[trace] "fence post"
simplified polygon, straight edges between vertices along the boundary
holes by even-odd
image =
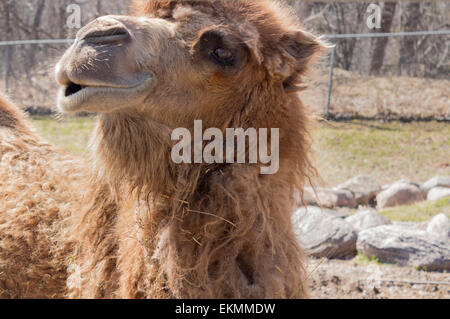
[[[9,77],[9,62],[10,48],[7,44],[7,46],[5,46],[5,76],[5,92],[8,93],[9,85],[8,81]]]
[[[329,119],[329,114],[331,98],[332,89],[333,79],[334,62],[335,58],[336,44],[334,44],[333,47],[331,54],[330,61],[329,84],[328,82],[328,94],[327,105],[325,114],[325,118],[328,119]]]

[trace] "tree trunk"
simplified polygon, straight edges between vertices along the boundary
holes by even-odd
[[[353,33],[358,33],[359,29],[362,24],[367,4],[363,3],[333,3],[332,8],[334,9],[336,20],[336,33],[340,34]],[[350,70],[352,65],[354,51],[357,40],[356,38],[351,38],[340,41],[336,51],[336,65],[346,70]]]
[[[36,4],[37,8],[33,21],[31,32],[33,34],[33,38],[35,39],[39,39],[39,28],[41,24],[42,13],[43,14],[45,6],[45,0],[41,0]]]
[[[389,38],[387,37],[384,37],[375,39],[375,45],[370,66],[370,75],[379,75],[383,64],[385,53],[386,48]],[[396,6],[397,2],[385,2],[384,5],[382,14],[381,27],[377,32],[383,33],[390,32],[393,19],[395,15]]]
[[[417,72],[415,63],[416,55],[417,37],[403,37],[400,53],[399,66],[398,71],[399,75],[406,74],[410,76],[415,76]],[[420,24],[421,13],[420,12],[420,2],[413,2],[405,5],[404,14],[402,18],[403,31],[408,32],[414,31],[418,31]]]

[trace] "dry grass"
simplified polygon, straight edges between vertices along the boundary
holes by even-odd
[[[323,179],[330,185],[335,185],[358,174],[367,174],[375,176],[382,183],[388,183],[403,178],[408,178],[421,183],[437,174],[450,175],[450,124],[442,122],[424,122],[402,123],[398,122],[382,123],[375,121],[352,121],[350,122],[321,122],[313,132],[314,146],[316,153],[316,162]],[[65,117],[59,120],[52,117],[32,117],[33,123],[39,134],[57,146],[77,155],[85,155],[87,151],[87,143],[95,121],[94,117]]]
[[[329,186],[335,185],[359,174],[367,174],[376,177],[380,183],[389,183],[402,178],[407,178],[417,182],[423,182],[436,175],[450,175],[450,123],[440,122],[420,122],[404,123],[396,122],[382,123],[375,121],[352,121],[348,122],[322,122],[313,133],[314,141],[314,147],[316,151],[316,163],[323,178]]]
[[[37,134],[52,143],[52,144],[73,154],[82,156],[88,152],[87,146],[95,121],[95,117],[64,117],[60,119],[50,116],[33,116],[31,118],[33,126],[36,128]]]
[[[443,213],[450,217],[450,197],[446,197],[436,201],[426,201],[418,203],[411,205],[404,205],[386,209],[380,212],[382,214],[391,220],[401,221],[424,222],[430,220],[434,216],[440,213]]]
[[[340,69],[335,69],[330,111],[336,117],[390,118],[403,118],[422,119],[426,118],[443,119],[450,119],[449,80],[438,80],[423,78],[401,77],[384,77],[364,76]],[[301,97],[312,110],[319,114],[324,114],[327,102],[329,72],[328,68],[317,68],[311,72],[308,82],[309,89],[301,93]]]
[[[383,123],[372,121],[352,121],[350,122],[320,122],[313,132],[314,146],[316,153],[316,163],[323,178],[326,183],[333,186],[358,174],[368,174],[374,176],[382,183],[389,183],[404,177],[418,182],[422,182],[438,174],[450,176],[450,124],[442,122],[426,122],[404,123],[397,122]],[[87,151],[87,143],[95,122],[95,117],[67,117],[57,120],[53,117],[33,117],[32,121],[37,133],[58,147],[78,156],[85,156]],[[393,220],[424,221],[439,213],[444,212],[450,216],[450,201],[448,198],[434,202],[424,202],[413,205],[397,207],[385,210],[381,213]]]

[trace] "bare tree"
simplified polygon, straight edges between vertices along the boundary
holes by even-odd
[[[382,37],[374,40],[374,48],[371,61],[370,68],[370,75],[379,75],[383,64],[387,44],[389,39],[386,37]],[[382,16],[381,27],[377,32],[383,33],[384,32],[390,32],[395,13],[397,2],[386,2],[383,6]]]
[[[323,14],[329,32],[335,34],[339,34],[358,33],[364,25],[363,20],[366,12],[367,4],[358,2],[348,3],[340,3],[331,3],[330,10]],[[355,38],[350,38],[339,42],[339,46],[337,46],[336,55],[336,64],[340,67],[346,70],[350,70],[352,64],[354,51],[357,39]]]
[[[400,50],[400,56],[398,68],[398,75],[406,74],[412,76],[416,75],[417,71],[415,63],[416,59],[417,45],[418,39],[414,37],[403,37],[402,44]],[[406,4],[401,17],[402,19],[401,24],[404,32],[416,31],[419,30],[421,13],[420,6],[421,6],[420,2],[411,2]]]

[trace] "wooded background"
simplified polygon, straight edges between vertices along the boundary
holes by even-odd
[[[292,6],[305,28],[316,34],[329,34],[445,30],[450,30],[450,0],[435,1],[396,1],[388,2],[354,1],[316,1],[284,0]],[[367,76],[405,76],[438,79],[447,79],[450,71],[449,49],[450,35],[436,36],[354,39],[339,40],[336,50],[335,67]],[[0,5],[0,41],[9,40],[38,39],[54,39],[73,38],[78,30],[69,28],[66,22],[70,13],[65,12],[69,4],[78,4],[81,8],[81,26],[97,17],[106,14],[124,14],[127,10],[127,0],[51,0],[1,0]],[[29,86],[44,89],[49,86],[45,81],[52,73],[53,64],[64,51],[68,45],[25,45],[9,47],[9,66],[8,71],[11,84],[19,79],[22,84],[25,80],[30,82]],[[380,5],[382,10],[382,19],[381,28],[372,30],[368,28],[366,21],[369,15],[366,8],[372,3]],[[0,47],[0,87],[2,86],[5,67],[6,47]]]

